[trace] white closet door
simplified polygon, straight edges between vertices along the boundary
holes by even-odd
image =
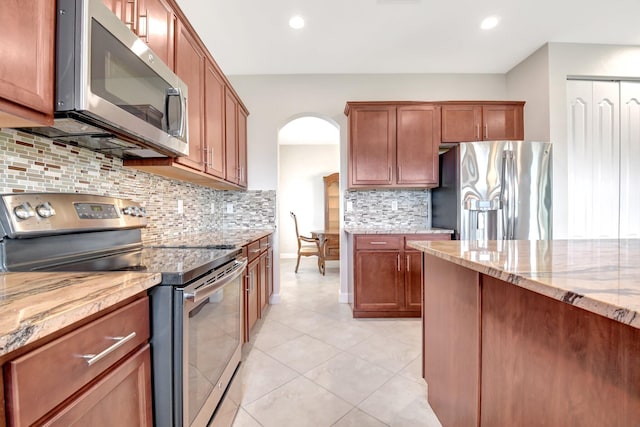
[[[621,141],[620,186],[620,238],[640,238],[640,232],[640,82],[620,82],[621,116],[620,137]]]
[[[618,238],[620,151],[619,120],[619,86],[617,82],[583,81],[571,81],[567,81],[568,111],[568,232],[569,238]]]

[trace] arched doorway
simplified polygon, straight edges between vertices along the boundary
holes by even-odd
[[[294,227],[288,212],[293,211],[297,214],[300,232],[307,234],[311,230],[324,228],[324,188],[323,177],[340,171],[340,130],[338,124],[330,118],[311,113],[305,113],[290,117],[278,131],[278,203],[279,249],[281,258],[296,258],[297,245]],[[315,265],[313,260],[301,261],[301,268],[304,262],[311,266]]]

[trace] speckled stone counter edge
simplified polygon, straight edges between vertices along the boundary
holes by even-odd
[[[144,291],[160,283],[161,279],[160,274],[126,272],[93,273],[0,273],[0,357],[5,355],[25,345],[35,341]]]
[[[603,298],[599,289],[594,290],[591,294],[583,289],[578,290],[567,287],[561,287],[554,284],[554,276],[543,278],[534,278],[535,271],[510,272],[490,263],[468,259],[464,257],[464,253],[460,254],[454,254],[431,246],[441,246],[444,242],[409,241],[407,245],[423,252],[512,284],[600,315],[635,328],[640,329],[640,296],[634,302],[632,307]],[[625,290],[633,295],[640,295],[640,276],[637,276],[637,289]],[[571,272],[564,271],[562,281],[572,281]],[[460,245],[460,241],[450,241],[443,244],[450,245]],[[576,244],[589,241],[575,241]],[[575,281],[584,281],[583,277]],[[617,300],[623,299],[618,295]],[[610,268],[616,268],[613,264]]]

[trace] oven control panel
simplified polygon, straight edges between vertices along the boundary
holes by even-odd
[[[0,225],[2,229],[2,237],[21,238],[86,231],[99,231],[121,229],[141,228],[146,226],[146,209],[138,203],[129,200],[104,196],[70,193],[17,193],[0,195]]]

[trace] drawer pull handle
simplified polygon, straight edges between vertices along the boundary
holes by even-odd
[[[369,243],[372,245],[385,245],[389,243],[385,241],[384,241],[373,241]]]
[[[82,355],[81,357],[87,360],[87,365],[90,366],[96,363],[114,351],[122,346],[127,342],[131,340],[136,336],[136,332],[133,332],[128,335],[123,337],[113,337],[109,338],[116,341],[116,342],[101,352],[97,354],[90,354]]]

